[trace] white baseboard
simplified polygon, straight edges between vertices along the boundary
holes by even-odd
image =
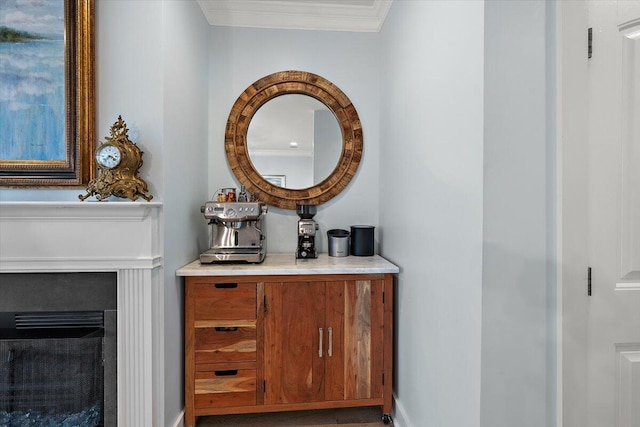
[[[410,421],[402,404],[398,400],[394,394],[393,399],[394,405],[394,409],[392,418],[394,427],[413,427],[413,425]]]
[[[175,422],[173,423],[173,427],[184,427],[184,410],[179,413],[177,418]]]

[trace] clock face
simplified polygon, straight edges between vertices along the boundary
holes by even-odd
[[[98,163],[106,168],[111,169],[115,167],[120,163],[121,159],[121,152],[116,146],[112,145],[104,145],[100,147],[96,153],[96,159]]]

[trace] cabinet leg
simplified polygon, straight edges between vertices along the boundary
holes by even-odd
[[[193,413],[195,411],[185,411],[185,416],[184,423],[185,427],[195,427],[195,424],[196,418]]]
[[[382,415],[382,420],[385,425],[391,423],[391,415],[386,413]]]

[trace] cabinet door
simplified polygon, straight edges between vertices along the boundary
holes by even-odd
[[[325,359],[326,369],[326,400],[345,400],[379,398],[383,393],[383,368],[384,356],[383,347],[384,341],[383,300],[384,280],[341,280],[326,282],[326,307],[327,349],[329,353]]]
[[[318,281],[310,282],[266,282],[264,288],[266,306],[264,320],[264,362],[265,404],[281,404],[314,402],[324,400],[324,366],[325,354],[320,353],[322,338],[326,339],[324,328],[325,301],[325,283]]]

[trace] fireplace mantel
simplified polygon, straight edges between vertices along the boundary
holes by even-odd
[[[104,202],[0,202],[0,273],[103,271],[117,271],[118,347],[118,426],[162,426],[164,404],[164,342],[162,326],[164,322],[162,235],[162,204],[157,202],[132,202],[108,201]]]
[[[0,202],[0,272],[41,271],[89,271],[121,269],[148,269],[161,265],[161,251],[159,221],[162,205],[158,203],[114,202]]]

